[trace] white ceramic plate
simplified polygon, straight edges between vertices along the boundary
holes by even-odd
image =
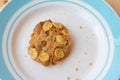
[[[47,80],[65,80],[69,77],[72,80],[76,79],[77,78],[81,80],[91,80],[96,79],[100,80],[105,76],[111,65],[112,60],[113,56],[114,47],[113,38],[111,31],[107,23],[101,15],[95,10],[91,7],[85,3],[81,1],[39,1],[35,0],[28,3],[17,11],[9,20],[4,32],[2,40],[2,45],[3,57],[6,65],[9,71],[13,77],[17,80]],[[52,66],[50,66],[46,67],[32,60],[29,55],[27,49],[29,44],[30,36],[36,24],[41,21],[47,20],[50,19],[53,21],[61,22],[65,25],[72,35],[73,44],[72,46],[72,50],[70,54],[62,63]],[[76,68],[78,68],[78,71],[76,71]],[[82,28],[79,27],[82,26]]]

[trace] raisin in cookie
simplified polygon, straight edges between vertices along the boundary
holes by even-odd
[[[31,40],[30,38],[28,52],[32,59],[44,65],[45,66],[47,66],[51,64],[56,64],[60,62],[62,61],[60,60],[62,60],[69,55],[71,47],[71,43],[72,43],[71,39],[71,35],[70,34],[63,24],[57,22],[53,22],[50,20],[46,20],[46,21],[38,23],[35,27],[31,35]]]

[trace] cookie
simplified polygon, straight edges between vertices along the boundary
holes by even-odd
[[[45,66],[57,64],[57,63],[62,62],[62,60],[70,54],[71,46],[72,42],[70,33],[69,32],[64,25],[58,22],[52,22],[51,20],[47,20],[42,22],[41,22],[36,25],[31,35],[31,38],[29,42],[28,52],[32,59],[44,65]]]

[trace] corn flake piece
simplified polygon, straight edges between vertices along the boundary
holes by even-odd
[[[69,35],[71,34],[66,31],[66,30],[62,30],[62,33],[65,35]]]
[[[75,80],[81,80],[79,78],[75,78]]]
[[[39,57],[40,55],[40,59],[41,61],[45,61],[49,60],[49,55],[47,53],[44,52],[40,53]]]
[[[43,30],[45,31],[49,31],[52,26],[52,23],[48,21],[44,23],[43,26]]]
[[[54,53],[56,57],[61,58],[63,58],[65,56],[63,50],[59,48],[56,48],[55,51],[55,53]]]
[[[64,44],[65,46],[66,42],[62,35],[57,35],[56,37],[56,41],[60,44]]]
[[[63,25],[62,24],[57,22],[56,22],[51,23],[57,28],[62,29],[63,27]]]
[[[31,48],[29,51],[29,53],[32,59],[36,59],[38,55],[38,52],[35,48]]]

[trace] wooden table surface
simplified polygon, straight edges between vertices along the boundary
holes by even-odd
[[[0,7],[1,9],[4,5],[5,4],[6,4],[8,0],[0,0]]]
[[[108,2],[113,8],[117,13],[119,16],[120,18],[120,0],[106,0],[106,2]]]
[[[119,16],[120,18],[120,0],[106,0],[106,2],[107,2],[111,5],[109,6],[113,6],[112,7],[116,12]],[[0,7],[1,9],[4,5],[5,4],[6,4],[8,0],[0,0]]]

